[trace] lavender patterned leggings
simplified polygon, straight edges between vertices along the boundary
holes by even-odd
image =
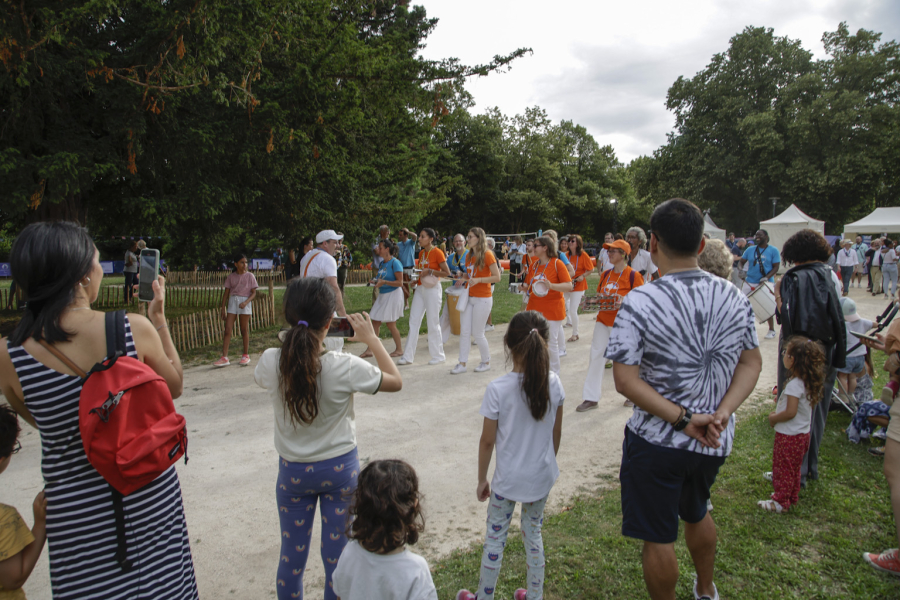
[[[509,527],[515,507],[516,501],[506,499],[492,492],[489,501],[486,536],[484,544],[479,584],[476,594],[477,600],[493,600],[495,587],[498,579]],[[525,549],[528,581],[526,599],[531,600],[540,600],[543,596],[543,586],[545,561],[541,531],[543,520],[543,512],[547,496],[537,501],[529,503],[521,503],[521,527]]]

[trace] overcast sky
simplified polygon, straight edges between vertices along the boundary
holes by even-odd
[[[663,145],[675,122],[665,107],[666,92],[678,76],[692,77],[709,63],[712,55],[727,50],[730,38],[748,26],[773,27],[775,34],[801,40],[803,47],[819,58],[825,56],[821,41],[822,33],[835,30],[843,20],[854,34],[860,27],[882,33],[882,41],[900,39],[900,3],[896,0],[768,0],[745,2],[720,0],[603,2],[592,0],[563,0],[555,2],[478,0],[412,0],[425,7],[429,16],[441,19],[422,54],[428,58],[458,57],[465,64],[485,64],[496,54],[506,54],[520,47],[532,47],[533,53],[515,61],[509,72],[470,80],[467,88],[475,97],[477,113],[497,105],[506,115],[522,114],[527,106],[544,107],[553,121],[570,120],[585,127],[601,145],[611,144],[624,164]]]

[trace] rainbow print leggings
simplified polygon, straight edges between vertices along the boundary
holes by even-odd
[[[320,513],[322,518],[321,539],[321,551],[326,577],[324,600],[335,600],[336,596],[333,590],[332,575],[347,540],[345,535],[350,497],[356,487],[359,469],[357,449],[350,452],[335,458],[313,463],[290,462],[279,457],[279,472],[276,493],[281,532],[281,549],[279,565],[277,572],[277,598],[281,600],[303,597],[303,576],[307,563],[317,502],[321,501]]]
[[[483,552],[479,584],[476,594],[477,600],[493,600],[495,587],[498,579],[509,527],[516,502],[500,496],[492,491],[489,500],[486,535]],[[527,575],[526,598],[530,600],[540,600],[543,596],[543,586],[545,563],[541,531],[543,520],[543,512],[547,496],[537,501],[529,503],[521,502],[521,529],[525,548]]]

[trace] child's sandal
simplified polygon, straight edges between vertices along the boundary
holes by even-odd
[[[780,504],[776,501],[770,499],[768,500],[762,500],[757,503],[759,507],[766,511],[781,514],[788,511]]]

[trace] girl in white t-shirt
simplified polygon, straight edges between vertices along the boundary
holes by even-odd
[[[426,560],[408,549],[406,544],[415,544],[424,526],[424,518],[421,507],[417,476],[411,465],[399,460],[376,460],[366,466],[360,474],[349,512],[353,520],[348,536],[351,540],[344,549],[333,575],[334,590],[341,600],[390,600],[394,599],[437,600],[437,594]]]
[[[326,576],[324,599],[336,600],[332,586],[332,574],[347,540],[345,535],[350,493],[355,489],[359,468],[354,411],[354,393],[397,392],[403,387],[400,374],[375,332],[368,314],[349,314],[348,318],[356,334],[348,340],[366,343],[377,360],[377,367],[354,355],[324,350],[323,345],[336,305],[336,294],[325,278],[293,278],[288,284],[284,298],[284,315],[291,327],[286,331],[281,348],[270,348],[263,353],[255,370],[256,383],[266,389],[273,406],[275,425],[275,447],[280,457],[276,495],[281,531],[281,546],[276,587],[279,600],[300,597],[303,591],[303,577],[310,547],[315,507],[319,504],[322,518],[321,549]]]
[[[822,398],[825,367],[825,355],[820,343],[801,337],[796,336],[789,339],[784,346],[782,361],[791,378],[786,384],[778,400],[776,410],[768,415],[769,423],[775,430],[772,471],[764,474],[765,478],[772,481],[774,489],[771,499],[758,501],[758,505],[765,510],[777,513],[787,512],[790,507],[798,502],[801,476],[801,464],[809,446],[812,409]]]
[[[521,529],[524,540],[527,569],[527,588],[515,590],[514,600],[537,599],[543,595],[544,556],[541,532],[544,505],[559,473],[556,457],[560,442],[564,391],[558,376],[550,370],[550,359],[548,350],[549,324],[541,314],[534,311],[516,313],[509,324],[504,342],[513,363],[513,371],[491,382],[487,387],[480,412],[484,417],[478,460],[479,481],[476,492],[479,501],[489,500],[486,537],[484,545],[479,585],[476,591],[479,600],[493,600],[508,531],[516,503],[521,503]],[[487,471],[496,445],[496,463],[492,482],[488,484]],[[474,600],[477,596],[466,589],[458,591],[457,600]]]

